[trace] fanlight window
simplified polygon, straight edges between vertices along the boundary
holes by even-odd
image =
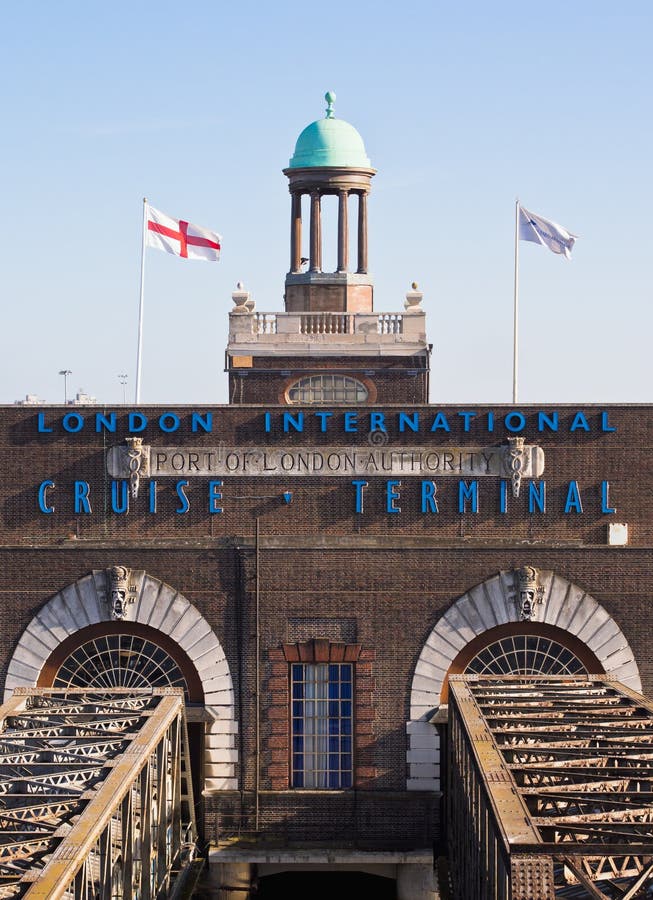
[[[153,642],[138,636],[126,634],[109,634],[89,640],[78,647],[61,663],[52,683],[56,687],[142,688],[155,687],[182,687],[188,700],[188,687],[184,676],[176,663],[163,649]]]
[[[350,376],[325,373],[302,378],[292,384],[288,389],[286,393],[288,404],[364,403],[368,398],[368,390],[362,382]]]
[[[531,634],[521,634],[502,638],[484,647],[465,667],[465,674],[492,675],[558,675],[587,674],[587,668],[572,651],[558,642],[549,638]]]

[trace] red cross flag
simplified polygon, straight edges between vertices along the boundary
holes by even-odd
[[[175,220],[147,204],[147,234],[146,241],[147,245],[184,258],[212,261],[218,261],[220,257],[221,241],[221,235],[182,220]]]

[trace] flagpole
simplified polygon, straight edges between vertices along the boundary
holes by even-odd
[[[142,238],[141,257],[140,290],[138,328],[137,351],[135,391],[135,405],[139,405],[140,399],[141,367],[143,322],[144,292],[144,276],[147,224],[147,198],[143,198],[143,215]]]
[[[518,303],[519,281],[519,199],[517,198],[515,202],[515,238],[514,261],[514,299],[513,322],[513,381],[512,400],[513,404],[517,404],[518,386]]]

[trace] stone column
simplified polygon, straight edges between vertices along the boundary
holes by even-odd
[[[338,257],[337,272],[347,272],[348,268],[348,243],[349,239],[348,226],[348,191],[344,190],[340,190],[338,194],[339,199],[338,214]]]
[[[322,266],[321,225],[321,214],[320,195],[319,191],[311,191],[311,198],[310,240],[310,272],[321,272]]]
[[[299,273],[301,270],[301,241],[302,229],[301,206],[301,192],[293,192],[291,196],[291,259],[290,261],[291,273]]]
[[[368,268],[367,229],[367,192],[359,192],[358,226],[358,268],[357,270],[359,274],[367,274]]]

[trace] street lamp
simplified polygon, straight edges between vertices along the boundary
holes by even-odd
[[[118,374],[119,383],[123,386],[123,405],[126,405],[126,386],[128,377],[127,373]]]
[[[64,380],[64,405],[67,405],[67,379],[68,375],[72,374],[72,370],[65,369],[59,371],[59,375],[63,376]]]

